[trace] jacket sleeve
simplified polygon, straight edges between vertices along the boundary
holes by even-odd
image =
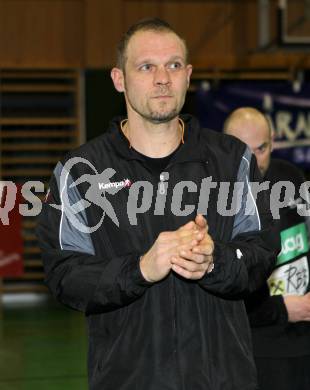
[[[85,211],[77,213],[79,219],[75,219],[76,224],[72,223],[72,208],[68,206],[68,201],[77,204],[81,200],[77,191],[71,191],[69,174],[66,178],[64,187],[60,187],[59,172],[63,166],[59,163],[56,167],[50,183],[50,187],[39,218],[37,229],[37,234],[42,253],[42,258],[46,276],[46,282],[52,294],[60,301],[70,307],[89,314],[112,310],[127,305],[141,296],[152,284],[146,281],[141,274],[138,260],[141,254],[137,253],[130,253],[125,256],[119,257],[108,256],[104,258],[95,253],[92,234],[87,231],[87,219]],[[69,194],[66,202],[64,198],[64,193]],[[77,228],[84,225],[84,228]],[[106,253],[110,253],[107,248]]]
[[[277,224],[273,222],[271,213],[269,207],[269,191],[267,190],[253,192],[254,184],[261,184],[261,178],[257,166],[255,158],[247,148],[241,160],[237,179],[238,183],[244,183],[243,190],[240,195],[241,202],[241,206],[234,218],[233,228],[231,240],[227,242],[215,241],[214,260],[214,270],[210,273],[205,275],[200,281],[200,285],[208,291],[228,297],[244,297],[250,292],[257,290],[266,280],[271,273],[275,264],[276,256],[280,249],[280,242]]]
[[[284,300],[282,295],[278,295],[270,296],[269,289],[266,282],[261,288],[249,295],[249,297],[245,300],[246,308],[250,323],[251,327],[260,327],[273,325],[288,324],[288,315]]]

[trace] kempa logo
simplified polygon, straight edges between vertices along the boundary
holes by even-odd
[[[277,265],[285,263],[293,259],[298,256],[307,252],[309,248],[307,237],[307,228],[304,222],[291,228],[285,230],[281,232],[281,240],[282,248],[277,260]]]
[[[128,188],[130,187],[132,183],[131,180],[127,179],[123,179],[123,180],[118,182],[104,183],[98,183],[99,190],[105,190],[113,188]]]

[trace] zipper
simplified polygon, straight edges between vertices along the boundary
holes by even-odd
[[[169,180],[169,172],[162,172],[159,177],[160,178],[159,187],[159,193],[160,195],[164,195],[167,194],[168,183],[165,182]]]
[[[173,338],[172,336],[173,349],[173,353],[176,370],[178,373],[176,381],[178,381],[177,386],[178,389],[181,390],[182,386],[181,377],[181,372],[178,351],[177,323],[177,317],[176,294],[176,282],[175,277],[172,273],[169,277],[170,277],[170,288],[171,300],[172,326]],[[155,206],[155,212],[161,205],[161,211],[164,212],[164,208],[165,206],[168,189],[169,172],[164,171],[159,174],[158,193]],[[172,217],[169,211],[166,219],[165,230],[169,230],[172,228],[171,219]],[[169,164],[166,169],[170,166],[175,164]]]
[[[134,181],[138,180],[138,179],[141,175],[141,168],[138,167],[139,162],[141,165],[146,171],[149,175],[145,175],[145,176],[149,182],[153,185],[153,180],[151,180],[152,175],[148,168],[143,164],[143,160],[141,159],[136,159],[137,164],[133,163],[132,165],[132,169],[134,174]],[[145,212],[142,216],[141,214],[141,219],[140,219],[142,231],[145,232],[146,238],[145,246],[149,249],[153,242],[152,241],[151,236],[152,238],[152,233],[150,229],[148,224],[146,223],[145,216]]]

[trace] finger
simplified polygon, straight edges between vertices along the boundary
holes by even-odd
[[[186,230],[180,230],[168,232],[164,232],[160,234],[160,242],[166,244],[166,243],[171,244],[177,242],[181,239],[190,240],[190,239],[194,239],[196,238],[195,233],[196,235],[200,232],[192,230],[191,230],[184,229]]]
[[[194,254],[198,254],[208,256],[212,256],[212,255],[214,251],[214,246],[213,242],[210,242],[202,245],[200,242],[198,246],[194,246],[192,250]]]
[[[170,253],[171,256],[179,256],[181,250],[186,251],[188,251],[186,252],[192,251],[193,248],[198,245],[198,241],[194,239],[189,239],[189,237],[187,237],[180,240],[173,240],[168,243],[167,242],[163,248],[163,252],[164,250],[168,255]]]
[[[208,262],[208,260],[206,256],[202,254],[194,254],[192,250],[182,249],[179,253],[179,257],[184,259],[190,261],[194,262],[198,264],[202,264]]]
[[[180,230],[182,231],[177,231],[176,234],[177,239],[181,240],[185,239],[186,240],[190,239],[191,236],[192,238],[193,239],[202,240],[203,236],[204,238],[204,233],[197,230]]]
[[[193,261],[185,259],[181,257],[173,256],[171,259],[171,264],[174,264],[179,266],[188,271],[193,272],[204,272],[208,269],[209,263],[197,263]]]
[[[179,228],[178,230],[194,230],[196,227],[196,225],[194,221],[191,221],[187,223]]]
[[[172,253],[173,254],[177,255],[179,254],[181,250],[187,251],[191,251],[193,248],[198,246],[201,241],[204,234],[200,232],[190,232],[192,233],[187,232],[187,234],[181,235],[171,235],[169,240],[162,242],[163,247],[168,251]]]
[[[202,271],[200,272],[191,272],[187,270],[182,268],[175,264],[172,265],[172,270],[179,275],[186,279],[190,279],[195,280],[201,279],[204,275],[206,273]]]
[[[181,240],[170,240],[172,241],[166,243],[162,246],[162,250],[168,252],[168,251],[173,255],[178,255],[181,250],[191,251],[194,247],[198,245],[198,241],[189,237],[185,237]]]
[[[182,239],[188,237],[193,236],[193,239],[195,239],[199,241],[203,240],[205,238],[206,232],[196,228],[194,229],[184,229],[176,231],[176,234],[178,238]],[[194,226],[196,226],[195,223]]]
[[[189,232],[186,234],[179,234],[178,236],[180,244],[181,245],[186,244],[190,241],[195,241],[197,242],[196,246],[197,245],[204,239],[205,235],[203,232],[196,231],[192,231],[190,234]]]
[[[214,242],[212,238],[209,234],[206,233],[203,239],[203,240],[200,241],[198,246],[195,248],[194,252],[197,253],[208,254],[208,255],[213,253],[214,247]]]

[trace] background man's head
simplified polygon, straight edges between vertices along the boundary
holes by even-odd
[[[242,108],[238,108],[229,115],[224,124],[224,133],[235,136],[248,145],[256,157],[261,174],[264,176],[270,164],[270,157],[272,149],[272,144],[273,134],[269,123],[266,117],[258,110],[250,107],[246,107]]]

